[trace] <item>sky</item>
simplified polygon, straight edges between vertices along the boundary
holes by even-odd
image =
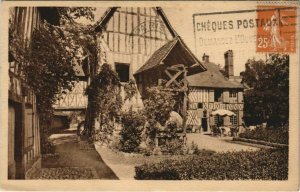
[[[204,53],[210,55],[210,61],[220,65],[221,67],[224,66],[224,52],[230,49],[233,50],[234,58],[234,74],[239,75],[241,71],[244,71],[247,60],[252,58],[261,59],[265,59],[265,54],[256,53],[256,39],[248,42],[241,42],[245,38],[235,40],[235,42],[228,44],[214,44],[208,45],[198,44],[196,49],[196,42],[195,37],[193,19],[193,14],[230,11],[253,10],[257,8],[257,2],[253,1],[237,2],[211,2],[207,1],[197,2],[179,2],[175,1],[171,3],[154,5],[152,4],[146,6],[161,6],[172,26],[200,61]],[[256,28],[246,28],[248,29],[222,30],[217,32],[205,31],[196,32],[197,38],[205,39],[225,37],[228,38],[235,38],[241,36],[249,39],[256,35]],[[256,19],[256,12],[252,12],[244,14],[243,13],[235,14],[220,14],[218,15],[214,14],[206,16],[195,16],[195,22],[208,21],[225,21],[232,20],[236,23],[239,19],[243,20]],[[107,10],[108,6],[97,7],[95,14],[95,21],[98,21],[106,10]]]

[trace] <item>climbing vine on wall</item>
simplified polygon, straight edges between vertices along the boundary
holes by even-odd
[[[122,105],[122,100],[120,92],[121,92],[121,86],[119,78],[116,72],[112,70],[110,65],[106,64],[102,64],[100,71],[93,79],[91,83],[88,87],[86,91],[88,98],[90,111],[90,115],[91,119],[99,118],[100,127],[99,131],[96,135],[97,139],[105,143],[109,143],[109,139],[112,134],[114,130],[114,124],[115,120],[119,118]],[[94,127],[94,123],[93,123],[87,127],[85,132],[88,136],[92,136],[95,132]]]
[[[135,82],[133,79],[130,79],[128,83],[124,85],[125,96],[124,100],[128,100],[130,101],[135,95],[136,97],[137,91],[137,90]]]
[[[73,23],[73,25],[57,26],[52,25],[44,21],[40,24],[38,29],[33,29],[31,39],[24,38],[24,34],[17,30],[17,26],[10,22],[9,33],[9,50],[15,61],[19,66],[21,73],[21,77],[26,84],[33,90],[36,96],[36,103],[40,121],[42,145],[42,152],[43,150],[43,143],[47,142],[51,120],[53,113],[53,105],[59,98],[60,100],[62,94],[72,90],[74,84],[77,80],[75,72],[73,68],[76,64],[80,65],[83,58],[89,52],[86,50],[92,49],[87,45],[91,45],[89,37],[94,35],[88,36],[89,32],[88,28],[74,23],[76,18],[85,17],[90,20],[93,20],[93,8],[86,8],[74,7],[73,9],[60,7],[62,8],[57,8],[61,19],[61,23]]]

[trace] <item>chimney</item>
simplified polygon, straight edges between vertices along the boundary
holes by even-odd
[[[204,53],[202,57],[203,62],[208,63],[209,61],[209,55],[207,55]]]
[[[227,50],[229,51],[226,51],[224,55],[225,61],[225,76],[229,78],[229,79],[234,76],[233,55],[233,51],[231,50]]]

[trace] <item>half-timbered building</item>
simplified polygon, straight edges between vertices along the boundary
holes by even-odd
[[[243,120],[243,95],[244,87],[241,83],[241,78],[233,75],[233,52],[230,50],[224,54],[225,62],[225,70],[222,69],[217,65],[209,61],[209,56],[204,54],[202,59],[202,63],[207,69],[207,71],[186,77],[189,83],[189,99],[188,116],[189,116],[187,124],[191,126],[194,130],[198,130],[202,132],[209,132],[211,131],[210,127],[216,125],[220,122],[226,126],[238,126],[242,124]],[[225,109],[234,112],[236,116],[227,116],[223,117],[219,116],[212,116],[211,113],[219,109]]]
[[[147,87],[158,85],[162,85],[169,89],[183,93],[183,95],[177,111],[185,118],[187,102],[187,89],[186,76],[189,74],[206,70],[188,48],[183,41],[178,35],[169,22],[163,10],[159,7],[112,7],[107,10],[96,25],[95,29],[98,33],[97,38],[99,46],[99,65],[106,63],[110,64],[119,76],[121,83],[128,83],[130,79],[135,79],[139,92],[137,96],[130,101],[125,101],[124,110],[129,109],[130,106],[136,109],[143,107],[141,96]],[[173,89],[174,85],[177,88]]]
[[[71,91],[65,90],[67,92],[64,94],[62,94],[61,99],[57,100],[53,107],[54,107],[55,111],[59,111],[63,113],[68,114],[73,111],[85,111],[85,110],[87,106],[87,96],[85,95],[85,91],[87,87],[88,82],[88,78],[83,69],[81,65],[77,64],[76,63],[73,67],[75,74],[78,80],[74,82],[74,86],[72,90]]]
[[[40,166],[40,159],[41,155],[40,142],[39,117],[36,108],[36,100],[34,92],[28,86],[22,74],[21,63],[15,60],[13,54],[9,51],[9,95],[8,102],[9,106],[8,123],[8,179],[24,179],[29,172]],[[24,43],[30,41],[33,30],[37,28],[38,29],[42,21],[46,20],[50,23],[55,24],[59,24],[58,15],[55,8],[21,7],[10,8],[10,33],[16,33],[24,39]]]
[[[225,53],[225,58],[226,62],[225,69],[226,74],[222,73],[219,67],[213,63],[209,62],[208,56],[205,56],[201,62],[196,58],[176,32],[169,22],[162,9],[158,7],[113,7],[108,9],[96,25],[95,29],[98,33],[97,37],[99,45],[99,65],[106,63],[110,64],[118,74],[122,83],[127,83],[130,79],[135,78],[139,93],[135,100],[125,103],[125,108],[130,105],[138,108],[142,106],[141,98],[147,87],[158,85],[175,88],[179,91],[184,91],[184,87],[188,87],[187,110],[187,125],[206,132],[210,131],[210,125],[214,125],[217,121],[216,117],[209,116],[212,111],[220,108],[224,108],[234,111],[237,115],[233,117],[224,117],[224,125],[236,125],[241,124],[243,113],[243,87],[240,83],[233,75],[233,71],[232,52]],[[182,110],[177,111],[183,116]]]
[[[144,65],[147,60],[152,56],[154,52],[167,43],[173,40],[177,35],[167,19],[162,9],[158,7],[112,7],[107,10],[95,26],[95,30],[98,32],[97,38],[100,52],[99,55],[99,65],[106,63],[110,64],[114,70],[118,73],[121,83],[127,83],[130,79],[134,79],[134,73]],[[131,102],[125,102],[124,108],[128,108],[128,106],[133,106],[134,108],[138,108],[142,107],[142,103],[139,95],[131,100]]]

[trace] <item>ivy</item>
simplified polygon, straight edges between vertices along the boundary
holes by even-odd
[[[17,29],[10,20],[9,35],[9,47],[10,53],[19,67],[21,77],[26,84],[33,90],[36,96],[36,102],[40,120],[42,147],[46,144],[53,115],[53,104],[65,93],[72,90],[77,79],[74,69],[74,65],[80,65],[87,54],[93,55],[90,50],[95,51],[93,46],[95,42],[91,40],[94,36],[90,26],[85,26],[74,23],[76,18],[83,17],[92,20],[93,8],[62,8],[57,8],[60,15],[61,23],[73,23],[72,25],[56,26],[50,24],[45,21],[39,25],[39,28],[34,28],[30,40],[25,38]],[[96,63],[96,59],[92,60]],[[95,56],[91,58],[96,58]]]
[[[115,120],[119,118],[122,105],[122,100],[120,92],[121,92],[121,84],[118,76],[116,72],[112,70],[110,64],[102,64],[100,71],[93,79],[91,83],[87,88],[86,93],[88,96],[88,107],[90,110],[90,119],[93,120],[99,116],[100,125],[100,129],[96,137],[100,140],[105,143],[109,143],[109,138],[112,134],[114,130],[114,124]],[[94,134],[94,129],[93,125],[93,121],[91,124],[85,127],[85,134],[90,137]]]
[[[162,87],[151,87],[147,89],[147,92],[144,99],[144,112],[149,124],[149,127],[147,127],[147,134],[149,138],[154,139],[160,126],[165,126],[166,123],[170,116],[171,111],[173,111],[175,104],[175,94],[169,91],[164,90]]]
[[[128,83],[124,85],[125,96],[124,100],[129,100],[130,102],[132,98],[137,94],[137,90],[135,82],[133,79],[130,79]]]
[[[94,12],[96,9],[97,8],[87,7],[59,7],[58,10],[60,17],[60,22],[63,24],[69,23],[76,24],[76,20],[82,17],[86,18],[87,20],[94,21]]]

